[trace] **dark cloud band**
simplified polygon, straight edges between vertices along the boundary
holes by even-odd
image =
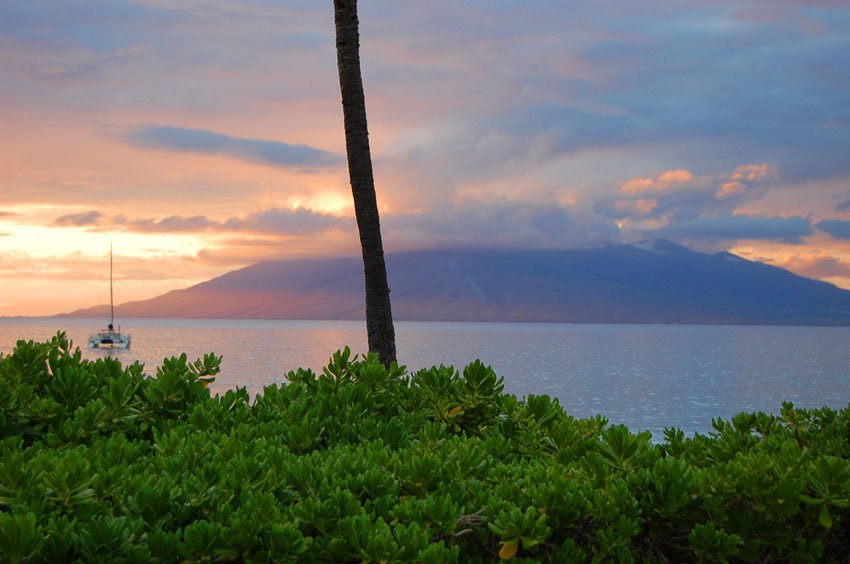
[[[187,217],[174,215],[159,219],[146,218],[130,220],[123,216],[117,216],[112,219],[113,223],[132,231],[150,233],[185,233],[205,231],[228,232],[240,231],[276,235],[288,235],[305,236],[318,234],[329,230],[346,227],[352,227],[348,218],[319,213],[304,208],[290,209],[271,208],[219,222],[200,215]]]
[[[683,240],[720,241],[745,240],[773,240],[796,244],[801,243],[802,238],[813,233],[810,220],[801,216],[787,217],[764,217],[739,214],[737,215],[725,215],[701,218],[673,225],[653,232],[652,236],[664,237]]]
[[[227,156],[240,160],[265,165],[283,167],[335,167],[344,163],[343,158],[336,154],[302,144],[290,144],[278,141],[234,137],[207,130],[185,128],[170,126],[145,126],[132,129],[126,133],[123,138],[128,144],[140,148]]]
[[[839,239],[850,240],[850,220],[822,220],[815,225],[817,229],[830,235],[835,238]]]
[[[68,214],[55,219],[53,223],[56,226],[72,226],[77,227],[90,226],[96,224],[102,216],[101,212],[94,210],[88,212],[76,214]]]

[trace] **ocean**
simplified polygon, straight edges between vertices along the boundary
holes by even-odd
[[[710,432],[712,417],[730,418],[741,411],[778,412],[784,400],[801,407],[846,407],[850,401],[850,327],[672,325],[396,322],[399,361],[411,371],[442,364],[461,368],[478,358],[504,377],[506,391],[517,395],[544,394],[557,397],[568,413],[578,418],[601,414],[614,423],[624,423],[633,431],[648,430],[660,441],[665,427],[677,427],[689,434]],[[88,359],[110,354],[127,363],[141,361],[152,375],[164,358],[186,352],[191,361],[210,351],[223,356],[222,371],[210,389],[216,394],[242,385],[254,396],[267,384],[285,381],[284,374],[299,367],[321,370],[333,352],[347,345],[356,353],[366,350],[365,322],[328,321],[137,319],[122,320],[123,330],[132,334],[131,350],[111,352],[85,349],[87,336],[104,325],[101,319],[53,318],[0,318],[0,353],[7,354],[18,339],[48,340],[57,330],[64,330]]]

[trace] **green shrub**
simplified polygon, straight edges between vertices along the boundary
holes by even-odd
[[[504,380],[478,360],[460,371],[442,365],[408,374],[404,367],[384,368],[373,355],[360,359],[348,349],[335,353],[320,374],[301,369],[285,374],[285,384],[267,386],[253,401],[243,388],[212,397],[207,386],[219,371],[220,359],[212,354],[190,363],[185,355],[165,360],[152,378],[139,363],[123,366],[114,359],[85,360],[61,332],[48,343],[19,342],[10,355],[0,357],[0,558],[9,562],[95,561],[136,562],[282,561],[487,562],[508,559],[551,562],[618,561],[843,561],[850,552],[850,410],[805,409],[785,403],[778,414],[746,413],[713,422],[713,432],[688,438],[679,429],[667,429],[662,443],[601,418],[575,419],[547,396],[516,397],[504,393]]]

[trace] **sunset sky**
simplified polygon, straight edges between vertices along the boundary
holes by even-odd
[[[426,2],[360,0],[361,52],[371,142],[386,251],[455,247],[561,248],[662,237],[705,251],[726,250],[850,288],[850,9],[846,0],[682,1],[430,0]],[[6,0],[0,4],[0,315],[50,315],[108,301],[108,244],[115,245],[116,303],[151,297],[269,258],[359,253],[345,162],[331,0],[103,0],[46,1]]]

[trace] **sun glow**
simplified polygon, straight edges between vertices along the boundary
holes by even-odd
[[[171,257],[179,264],[182,257],[191,259],[206,246],[199,236],[192,234],[166,234],[136,233],[114,229],[101,228],[96,225],[80,226],[55,225],[54,218],[68,212],[69,206],[26,206],[6,208],[0,222],[0,315],[50,315],[102,303],[106,296],[104,282],[107,277],[109,245],[113,244],[118,279],[122,280],[115,293],[118,302],[149,297],[195,282],[181,277],[174,265],[164,271],[162,258]]]
[[[76,254],[91,257],[105,256],[108,252],[110,241],[117,255],[140,257],[147,257],[158,254],[173,255],[195,254],[204,247],[203,241],[193,234],[151,234],[116,231],[97,231],[79,227],[50,227],[34,225],[22,225],[5,222],[0,222],[0,231],[6,235],[0,238],[0,253],[19,254],[23,252],[31,258],[39,259]]]
[[[20,204],[2,208],[4,213],[0,218],[0,253],[17,255],[22,254],[38,259],[61,256],[78,255],[89,257],[100,257],[106,255],[111,241],[117,253],[123,256],[146,257],[157,254],[174,255],[194,254],[204,248],[204,242],[197,234],[145,233],[127,231],[118,226],[100,226],[96,219],[86,225],[58,225],[57,217],[84,213],[90,211],[89,207],[62,205]]]
[[[294,197],[289,200],[289,204],[292,210],[301,208],[310,210],[314,212],[338,216],[351,214],[353,210],[353,202],[350,194],[343,194],[336,192],[325,191],[318,192],[307,197]]]

